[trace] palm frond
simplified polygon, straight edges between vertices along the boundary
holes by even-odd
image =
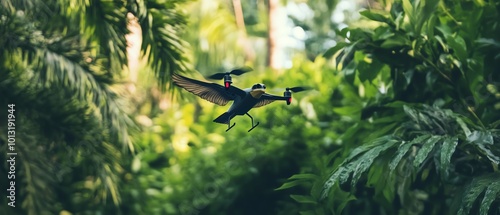
[[[160,0],[150,0],[146,1],[136,1],[137,7],[132,7],[132,11],[137,17],[141,26],[143,42],[141,47],[142,55],[146,57],[149,64],[153,69],[154,73],[159,82],[160,87],[164,90],[166,85],[170,82],[170,76],[176,72],[182,72],[188,70],[185,63],[187,60],[184,53],[185,43],[179,35],[183,27],[186,23],[186,17],[177,10],[177,5],[183,2],[182,0],[169,1],[165,2]]]

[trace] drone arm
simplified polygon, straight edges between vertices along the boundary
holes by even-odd
[[[264,106],[271,103],[275,101],[282,100],[288,101],[287,100],[288,98],[280,96],[273,95],[267,94],[266,93],[261,96],[260,101],[253,107],[255,108],[259,107]]]

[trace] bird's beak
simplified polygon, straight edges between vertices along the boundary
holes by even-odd
[[[262,95],[263,93],[264,95],[265,91],[264,89],[255,89],[250,92],[250,93],[252,96],[253,97],[257,99],[259,99]]]

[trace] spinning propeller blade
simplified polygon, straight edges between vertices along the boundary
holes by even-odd
[[[313,89],[311,88],[313,87],[303,86],[298,86],[296,87],[286,88],[287,92],[289,90],[293,92],[299,92],[309,90]]]
[[[217,73],[209,76],[206,78],[213,79],[223,79],[225,75],[230,74],[236,75],[238,76],[251,71],[253,70],[252,68],[248,67],[245,66],[245,67],[238,68],[233,70],[229,72],[223,73]]]

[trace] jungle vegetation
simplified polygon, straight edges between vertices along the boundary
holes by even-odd
[[[0,0],[0,9],[0,188],[2,194],[9,188],[9,178],[7,120],[9,104],[15,104],[16,144],[16,207],[9,207],[9,198],[1,197],[0,214],[305,214],[471,214],[492,215],[500,213],[500,2],[495,0],[374,0],[359,2],[355,11],[344,11],[347,1],[325,0],[291,1],[231,0],[136,0],[118,1],[96,0],[36,0],[24,1]],[[173,86],[170,77],[173,72],[200,79],[207,75],[228,70],[242,65],[251,66],[256,70],[233,79],[235,85],[243,88],[256,83],[265,83],[268,89],[305,85],[314,87],[313,91],[295,94],[291,106],[278,102],[250,111],[260,125],[248,134],[250,118],[235,117],[236,126],[227,133],[224,126],[211,121],[226,110]],[[283,17],[280,11],[294,9],[303,12],[284,14],[289,33],[276,35],[283,26],[272,22]],[[287,47],[282,41],[290,41],[289,34],[303,45]],[[333,15],[343,15],[340,23]],[[282,89],[271,93],[281,94]]]

